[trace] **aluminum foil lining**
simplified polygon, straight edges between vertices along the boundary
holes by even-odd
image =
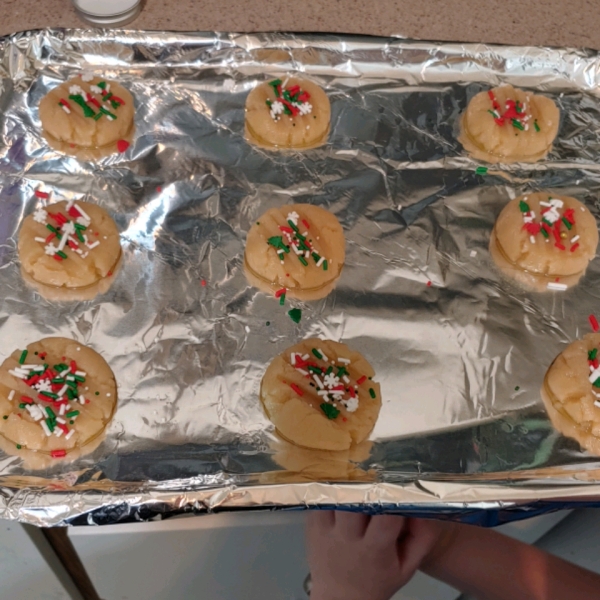
[[[119,385],[119,407],[103,444],[89,457],[41,471],[27,471],[18,457],[0,454],[0,517],[42,525],[107,523],[215,510],[326,507],[471,519],[474,509],[507,509],[513,516],[534,514],[541,499],[553,507],[598,498],[600,461],[554,431],[543,410],[539,390],[547,366],[566,344],[587,331],[587,315],[599,309],[600,260],[593,261],[580,285],[564,293],[526,293],[504,279],[493,266],[487,248],[493,222],[508,200],[528,190],[547,189],[579,198],[599,217],[600,176],[600,61],[595,51],[444,44],[346,36],[238,35],[48,30],[15,34],[0,44],[0,104],[2,108],[0,161],[0,359],[27,343],[51,335],[72,337],[102,353],[114,371]],[[269,361],[288,346],[310,335],[342,340],[363,353],[374,366],[382,387],[383,407],[369,444],[346,456],[314,456],[279,442],[258,401],[259,382]],[[62,304],[45,301],[21,280],[16,252],[17,233],[24,216],[35,208],[38,188],[57,198],[82,198],[99,203],[113,215],[122,234],[124,266],[109,292],[92,301]],[[267,208],[293,202],[315,203],[336,213],[347,237],[347,262],[337,289],[326,299],[312,303],[290,302],[285,305],[248,285],[243,273],[244,239],[251,224]],[[481,175],[456,140],[456,119],[475,93],[503,82],[547,93],[561,108],[561,126],[553,152],[539,164],[500,166]],[[91,164],[51,151],[41,134],[37,104],[47,91],[84,69],[121,81],[136,100],[136,137],[130,149]],[[332,104],[331,135],[325,147],[303,153],[272,153],[250,146],[243,137],[245,95],[259,82],[290,73],[307,75],[326,89]],[[286,314],[294,306],[304,310],[298,326]]]

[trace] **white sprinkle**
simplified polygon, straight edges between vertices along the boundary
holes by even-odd
[[[75,203],[74,205],[75,207],[82,216],[89,222],[91,222],[91,218],[87,214],[80,206],[79,204]]]
[[[581,208],[580,206],[580,210],[584,212],[585,211],[585,207],[582,206]]]
[[[594,404],[595,406],[600,408],[600,401],[596,400],[595,402],[594,400]]]
[[[112,395],[110,393],[106,393],[106,396],[109,397]]]
[[[247,324],[245,327],[245,329],[246,333],[250,333],[250,328]]]
[[[309,354],[306,354],[302,356],[302,359],[306,361],[307,360],[310,358]]]
[[[568,287],[566,284],[555,282],[549,282],[547,285],[547,289],[551,290],[560,291],[564,291],[568,289]]]
[[[570,242],[573,243],[577,242],[580,238],[580,235],[577,235],[572,238],[571,238]]]
[[[31,370],[39,365],[31,364],[22,364],[17,367],[23,370]]]
[[[90,91],[96,94],[101,95],[102,93],[102,89],[96,85],[91,85],[90,87]]]
[[[297,371],[302,374],[306,376],[307,375],[309,375],[309,372],[305,371],[305,370],[300,368],[296,368]]]
[[[340,357],[337,358],[338,362],[345,364],[350,364],[351,360],[346,358]]]
[[[63,403],[63,404],[61,404],[59,411],[59,415],[61,416],[65,415],[67,407],[68,406]]]
[[[589,377],[589,379],[590,383],[594,383],[600,376],[600,367],[593,371]]]
[[[342,378],[345,383],[348,384],[350,383],[350,378],[349,380],[348,376],[344,375],[343,378]]]
[[[8,372],[15,377],[22,379],[27,379],[28,377],[28,373],[24,373],[19,371],[15,370],[9,370]]]
[[[95,248],[100,245],[100,242],[96,240],[96,241],[91,244],[86,244],[89,249],[91,250]]]
[[[315,373],[314,375],[313,373],[313,378],[317,384],[319,388],[324,388],[324,386],[322,382]]]
[[[317,263],[316,262],[316,267],[320,267],[323,263],[325,259],[325,258],[321,256]]]
[[[77,346],[76,351],[80,351],[81,349],[82,348],[78,347]]]
[[[470,255],[471,258],[475,257],[477,255],[477,251],[475,250],[471,250]]]
[[[296,353],[294,353],[292,352],[290,356],[290,362],[292,366],[295,366],[296,362]]]
[[[359,401],[358,403],[358,398],[354,397],[350,397],[346,402],[346,410],[351,413],[356,411],[358,407]]]
[[[326,397],[328,396],[330,392],[327,390],[318,390],[317,393],[318,395]]]
[[[532,234],[530,237],[530,240],[531,244],[535,244],[536,242],[535,238]]]
[[[61,428],[57,427],[56,426],[53,432],[56,437],[60,437],[63,435],[63,431]]]
[[[45,238],[37,237],[35,237],[34,240],[39,243],[44,243],[45,245]]]
[[[66,378],[67,381],[71,381],[71,382],[75,381],[75,377],[72,375],[67,375]]]
[[[83,395],[80,395],[79,400],[80,404],[84,405],[85,403],[85,399]]]
[[[70,387],[66,384],[65,384],[58,393],[58,396],[61,397],[66,393],[69,388]]]
[[[15,390],[11,390],[8,396],[8,400],[11,401],[14,399],[15,394]]]
[[[75,432],[74,428],[73,430],[72,428],[65,436],[65,440],[69,440]]]
[[[540,201],[539,205],[546,207],[550,207],[553,205],[548,202],[542,201]]]
[[[60,103],[61,107],[66,114],[70,114],[71,112],[69,108],[69,107],[62,103]]]
[[[294,211],[290,212],[292,213],[288,213],[287,217],[287,221],[291,221],[295,225],[297,226],[299,218],[299,214]]]
[[[310,125],[307,125],[306,128],[306,130],[309,130],[310,129]]]
[[[42,420],[41,419],[40,424],[45,433],[47,437],[50,437],[51,436],[51,432],[48,426],[45,421],[46,420]]]
[[[66,421],[59,416],[59,417],[56,418],[56,421],[59,423],[64,424],[62,425],[66,424]]]
[[[47,222],[47,212],[42,208],[37,208],[33,215],[33,219],[37,222],[42,224],[46,224]]]
[[[69,94],[74,95],[83,95],[83,90],[80,86],[76,85],[73,85],[69,87]]]
[[[322,350],[321,348],[318,348],[318,352],[321,354],[324,361],[328,361],[329,359]]]

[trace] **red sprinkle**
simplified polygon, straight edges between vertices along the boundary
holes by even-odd
[[[304,392],[301,388],[294,383],[291,383],[290,386],[294,392],[296,392],[299,396],[303,396]]]
[[[356,395],[354,388],[350,387],[348,390],[348,392],[353,399],[354,397],[355,399]]]
[[[427,287],[431,287],[432,283],[431,281],[427,281]]]
[[[27,396],[21,396],[21,402],[28,404],[33,404],[34,402],[35,401],[31,398]]]
[[[56,236],[56,234],[54,233],[50,233],[52,234],[48,235],[45,241],[48,243],[53,240]]]
[[[63,424],[59,423],[57,425],[66,435],[69,431],[69,430],[67,426]]]
[[[35,196],[42,199],[47,199],[49,198],[49,194],[48,193],[37,190],[34,193]]]
[[[95,98],[88,93],[86,95],[86,101],[93,104],[97,107],[100,108],[101,106],[100,102]]]
[[[122,139],[117,141],[117,148],[119,152],[123,153],[129,148],[130,144],[128,141]]]
[[[157,186],[156,190],[158,193],[162,192],[162,188],[161,186]]]
[[[575,212],[576,211],[572,208],[568,208],[564,213],[564,217],[568,220],[570,224],[574,224],[575,222],[574,216]]]
[[[347,422],[347,418],[343,417],[342,421],[343,419],[343,422]]]
[[[576,243],[575,244],[571,246],[570,251],[573,252],[578,248],[580,244],[578,242]]]
[[[53,258],[59,262],[61,262],[63,260],[58,254],[54,254],[53,257]]]
[[[201,282],[201,284],[204,288],[207,284],[206,280],[202,279]]]
[[[121,98],[113,95],[110,99],[112,101],[114,101],[121,105],[124,105],[125,103]]]
[[[307,230],[310,229],[310,226],[306,219],[302,219],[302,222],[305,227]]]
[[[367,377],[363,375],[357,380],[357,384],[360,385],[366,381]]]
[[[113,275],[113,272],[111,271],[109,271],[106,276],[109,277]]]
[[[78,217],[82,216],[75,206],[71,206],[68,211],[69,216],[70,216],[74,218],[78,218]]]
[[[69,247],[74,250],[78,249],[78,244],[69,239],[67,243],[68,243]]]
[[[566,249],[564,245],[561,243],[557,242],[556,244],[555,242],[555,246],[561,250],[565,251],[564,250]]]
[[[53,450],[51,453],[51,457],[54,458],[61,458],[66,456],[66,450],[62,449],[60,450]]]
[[[294,232],[293,229],[287,226],[280,226],[279,229],[284,232],[291,234],[295,233]]]
[[[599,331],[600,327],[600,326],[596,318],[592,313],[588,318],[593,331],[595,332]]]
[[[275,292],[275,296],[276,298],[280,298],[282,295],[286,294],[286,288],[281,288]]]

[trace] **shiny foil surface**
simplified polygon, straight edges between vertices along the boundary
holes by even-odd
[[[119,406],[102,445],[86,457],[39,471],[26,470],[20,458],[0,453],[0,517],[41,525],[112,523],[218,510],[332,507],[469,519],[475,509],[507,509],[513,516],[533,514],[540,500],[559,506],[600,497],[600,460],[580,451],[578,444],[554,432],[538,394],[546,369],[565,345],[588,331],[587,315],[600,311],[600,258],[593,261],[579,285],[565,292],[533,293],[507,281],[494,267],[487,248],[493,223],[508,200],[530,190],[545,189],[579,198],[600,218],[600,60],[595,52],[544,48],[510,48],[340,36],[244,35],[45,30],[2,38],[0,49],[0,361],[26,344],[46,336],[72,337],[100,352],[113,369],[119,386]],[[382,385],[383,406],[369,445],[346,457],[316,456],[279,442],[257,399],[261,377],[271,358],[301,339],[314,335],[344,342],[365,355]],[[100,204],[113,216],[121,233],[124,261],[110,291],[88,302],[48,302],[23,282],[15,246],[21,221],[39,202],[34,190],[49,192],[53,200],[79,198]],[[243,271],[244,240],[251,225],[269,207],[300,202],[314,203],[335,213],[346,231],[346,265],[334,293],[317,302],[279,301],[247,284]],[[539,164],[495,166],[483,175],[456,140],[458,117],[474,94],[503,82],[548,94],[561,109],[561,124],[553,152]],[[94,162],[79,161],[50,149],[40,131],[38,104],[48,90],[84,70],[118,81],[130,90],[136,101],[135,137],[129,150]],[[269,152],[249,145],[244,138],[244,98],[258,82],[288,74],[307,76],[325,88],[332,106],[331,132],[326,146],[301,153]],[[297,326],[286,313],[295,306],[304,312]]]

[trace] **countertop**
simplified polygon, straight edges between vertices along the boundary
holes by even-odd
[[[520,45],[579,46],[600,49],[600,17],[597,10],[597,3],[591,0],[522,0],[518,3],[494,0],[297,0],[293,2],[288,0],[147,0],[140,17],[126,27],[130,29],[155,30],[247,32],[270,31],[353,33],[386,36],[394,35],[417,39],[511,44]],[[0,35],[26,30],[51,27],[84,28],[69,0],[1,0]]]

